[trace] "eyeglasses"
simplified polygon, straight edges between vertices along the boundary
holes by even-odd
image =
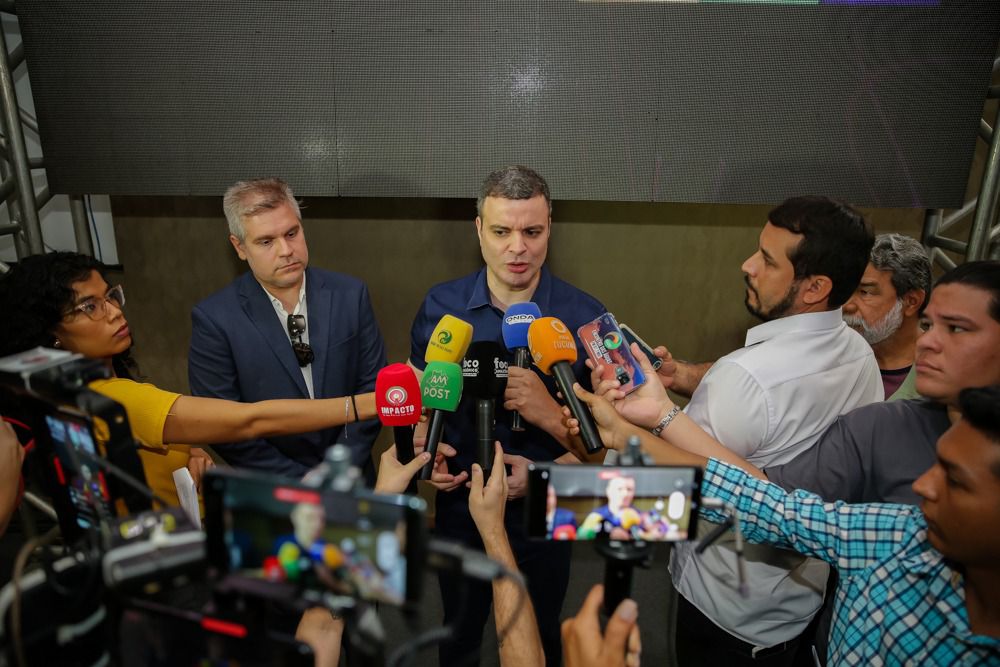
[[[302,342],[301,337],[306,329],[306,319],[304,315],[288,315],[287,324],[289,335],[292,341],[292,346],[298,363],[300,367],[305,367],[314,361],[314,353],[309,344]]]
[[[109,303],[114,304],[120,311],[125,303],[125,297],[123,289],[121,285],[117,285],[108,289],[103,298],[89,298],[73,307],[68,310],[65,314],[67,317],[82,313],[90,319],[96,321],[107,318],[107,307]]]

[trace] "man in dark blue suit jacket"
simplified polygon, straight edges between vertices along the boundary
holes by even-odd
[[[251,270],[195,306],[192,315],[192,336],[189,357],[189,381],[192,394],[248,402],[281,398],[327,398],[373,392],[377,373],[386,364],[385,349],[364,283],[349,276],[308,267],[308,253],[298,205],[288,185],[280,179],[261,179],[237,183],[228,190],[223,200],[232,243],[240,258],[247,261]],[[354,463],[363,469],[370,484],[375,480],[370,450],[380,428],[377,419],[295,436],[267,438],[221,445],[216,450],[229,464],[298,478],[322,461],[327,448],[338,442],[350,447]],[[354,409],[345,400],[345,410]]]

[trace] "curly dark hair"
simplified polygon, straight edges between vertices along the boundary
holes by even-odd
[[[73,303],[74,295],[73,284],[87,279],[93,270],[106,277],[107,267],[93,257],[73,252],[56,252],[48,254],[29,256],[16,263],[7,274],[0,276],[0,311],[6,314],[7,321],[0,339],[0,357],[20,352],[38,346],[53,347],[56,339],[54,332]],[[118,376],[132,378],[139,374],[130,349],[112,358],[114,370]]]

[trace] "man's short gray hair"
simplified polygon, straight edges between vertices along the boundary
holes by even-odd
[[[924,290],[924,300],[920,307],[921,313],[930,298],[932,277],[931,264],[926,251],[922,244],[914,238],[905,235],[892,233],[877,235],[869,260],[876,269],[890,272],[892,284],[899,299],[908,292],[914,290]]]
[[[242,243],[245,239],[244,219],[286,204],[292,208],[297,217],[301,220],[300,207],[289,185],[281,178],[262,178],[237,182],[225,191],[223,202],[223,207],[231,235],[235,237]]]
[[[488,175],[481,186],[477,201],[477,215],[482,216],[483,203],[487,197],[495,197],[514,200],[525,200],[541,194],[545,197],[550,217],[552,210],[552,204],[548,185],[544,178],[535,171],[527,167],[519,165],[512,165],[497,170]]]

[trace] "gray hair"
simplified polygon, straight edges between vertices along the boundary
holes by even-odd
[[[496,170],[487,176],[480,188],[476,206],[478,214],[481,218],[483,203],[487,197],[496,197],[515,200],[525,200],[541,194],[545,197],[550,217],[552,210],[552,203],[548,185],[544,178],[535,171],[527,167],[519,165],[512,165]]]
[[[929,300],[931,289],[931,264],[925,249],[921,243],[912,237],[899,234],[882,234],[877,236],[869,260],[876,269],[890,272],[892,284],[899,299],[908,292],[914,290],[924,290],[924,300],[920,307],[921,312]]]
[[[284,204],[289,205],[301,221],[300,206],[288,184],[280,178],[261,178],[237,182],[225,191],[223,202],[223,209],[229,228],[230,234],[235,237],[242,243],[245,239],[244,218],[251,217],[268,210],[272,210]]]

